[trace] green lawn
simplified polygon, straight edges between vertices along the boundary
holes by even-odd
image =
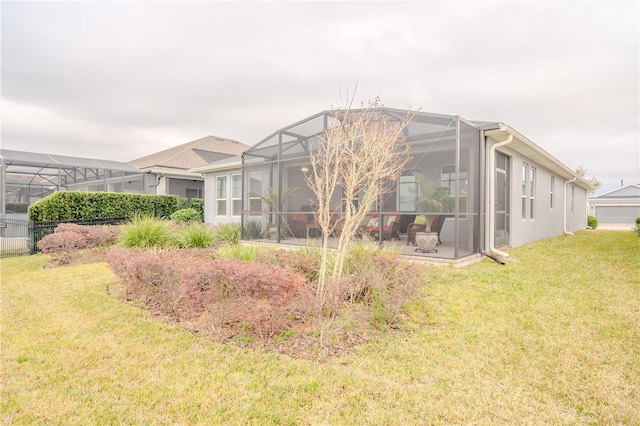
[[[411,319],[402,324],[402,331],[360,346],[354,354],[322,364],[216,344],[154,318],[147,312],[106,294],[115,277],[105,263],[47,268],[45,255],[1,260],[2,410],[0,424],[93,424],[373,424],[637,424],[640,417],[640,239],[634,233],[596,230],[537,242],[510,251],[514,260],[503,267],[488,259],[466,268],[429,267],[422,298],[407,308]]]

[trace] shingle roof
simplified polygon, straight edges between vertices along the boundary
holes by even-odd
[[[213,158],[223,158],[223,156],[239,155],[250,147],[249,145],[230,139],[213,136],[207,136],[202,138],[143,157],[131,161],[128,163],[140,169],[148,169],[156,167],[170,168],[188,170],[192,168],[202,166],[210,162],[208,159]]]

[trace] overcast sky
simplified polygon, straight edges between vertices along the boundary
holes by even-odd
[[[639,99],[640,13],[637,1],[427,2],[1,2],[1,60],[2,148],[123,161],[127,161],[209,135],[231,138],[253,145],[276,130],[335,105],[341,94],[358,85],[356,101],[365,101],[379,95],[385,106],[461,116],[468,119],[505,122],[573,169],[581,164],[604,184],[600,193],[628,183],[640,183]]]

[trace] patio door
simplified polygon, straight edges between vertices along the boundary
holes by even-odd
[[[496,151],[495,165],[496,163],[495,176],[495,219],[494,217],[495,228],[494,235],[495,247],[503,247],[510,244],[510,240],[509,236],[510,232],[510,181],[509,176],[510,162],[510,158],[501,152]]]

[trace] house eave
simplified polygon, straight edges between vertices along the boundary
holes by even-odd
[[[511,127],[503,124],[498,129],[486,130],[484,135],[498,142],[506,139],[509,135],[513,135],[513,140],[507,147],[542,166],[566,180],[576,179],[575,183],[586,190],[591,191],[595,189],[591,184],[542,148]]]

